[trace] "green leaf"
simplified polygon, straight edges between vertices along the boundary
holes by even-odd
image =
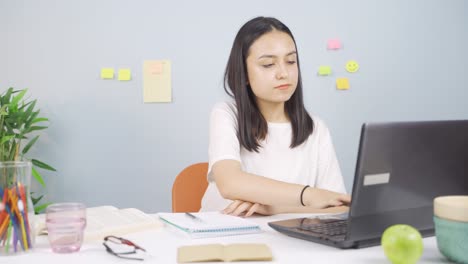
[[[33,159],[31,160],[34,165],[40,168],[52,171],[56,171],[56,169],[45,163],[35,159]]]
[[[34,207],[35,214],[39,214],[40,213],[48,207],[51,203],[47,203],[45,204],[44,204],[37,206]]]
[[[0,145],[2,145],[6,142],[15,137],[14,135],[10,135],[8,136],[4,136],[1,140]]]
[[[21,101],[21,107],[18,108],[19,111],[24,112],[26,111],[23,110],[27,107],[28,107],[28,110],[26,112],[31,112],[33,107],[34,109],[34,107],[36,100],[31,101],[27,102],[26,103],[23,99],[23,101]],[[30,106],[33,105],[32,107],[31,109]]]
[[[19,123],[18,121],[24,116],[24,112],[11,112],[6,116],[8,117],[4,120],[10,121],[12,123]]]
[[[8,159],[8,160],[12,161],[15,160],[16,148],[17,144],[16,141],[12,141],[12,143],[9,150],[10,151],[10,155]]]
[[[26,134],[33,131],[38,130],[42,130],[48,128],[47,126],[33,126],[31,127],[24,132],[24,134]]]
[[[32,124],[45,121],[49,121],[49,119],[47,118],[35,118],[34,120],[33,118]]]
[[[18,103],[24,96],[27,91],[27,89],[23,89],[25,90],[21,90],[19,94],[13,97],[13,98],[10,104],[10,107],[16,107]]]
[[[23,148],[22,153],[22,154],[26,154],[29,150],[35,143],[38,140],[39,136],[38,134],[37,136],[33,138],[33,139],[29,141],[27,145]]]
[[[31,198],[34,205],[35,205],[42,199],[44,195],[42,195],[39,197],[33,197],[32,194],[33,194],[31,191]]]
[[[25,123],[25,128],[29,128],[34,120],[37,116],[39,113],[39,111],[34,111],[36,112],[32,112],[27,119]]]
[[[10,99],[13,92],[13,88],[10,87],[7,91],[3,97],[2,95],[2,102],[1,100],[2,105],[8,105],[10,103]]]
[[[35,168],[32,168],[32,174],[35,179],[44,187],[45,187],[45,183],[42,177],[39,173]]]
[[[3,105],[0,109],[0,115],[7,115],[8,113],[6,110],[8,106],[6,103],[5,105]]]

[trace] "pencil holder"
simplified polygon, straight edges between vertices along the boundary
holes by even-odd
[[[5,255],[14,254],[27,251],[34,247],[35,239],[35,233],[33,229],[34,225],[34,210],[30,194],[31,162],[25,160],[21,161],[10,161],[0,162],[0,251],[0,255]]]

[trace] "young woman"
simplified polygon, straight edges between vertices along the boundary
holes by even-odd
[[[267,215],[271,214],[293,212],[334,212],[345,211],[350,201],[350,196],[346,195],[343,181],[328,128],[318,117],[311,118],[304,106],[298,54],[295,40],[289,28],[275,18],[258,17],[249,21],[241,27],[235,39],[225,72],[225,90],[236,101],[219,103],[213,109],[210,118],[208,188],[203,198],[202,211],[222,210],[226,214],[250,216],[254,213]]]

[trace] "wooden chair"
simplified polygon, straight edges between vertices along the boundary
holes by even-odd
[[[172,191],[172,212],[198,212],[201,207],[201,201],[204,194],[207,188],[208,184],[207,179],[208,163],[199,163],[193,164],[187,167],[178,174],[173,184]]]

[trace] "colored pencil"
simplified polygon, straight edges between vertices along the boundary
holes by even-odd
[[[17,252],[17,247],[18,239],[17,232],[13,227],[13,240],[14,252]]]
[[[10,221],[8,228],[6,240],[6,244],[5,251],[7,254],[9,251],[10,241],[11,233],[12,225]]]

